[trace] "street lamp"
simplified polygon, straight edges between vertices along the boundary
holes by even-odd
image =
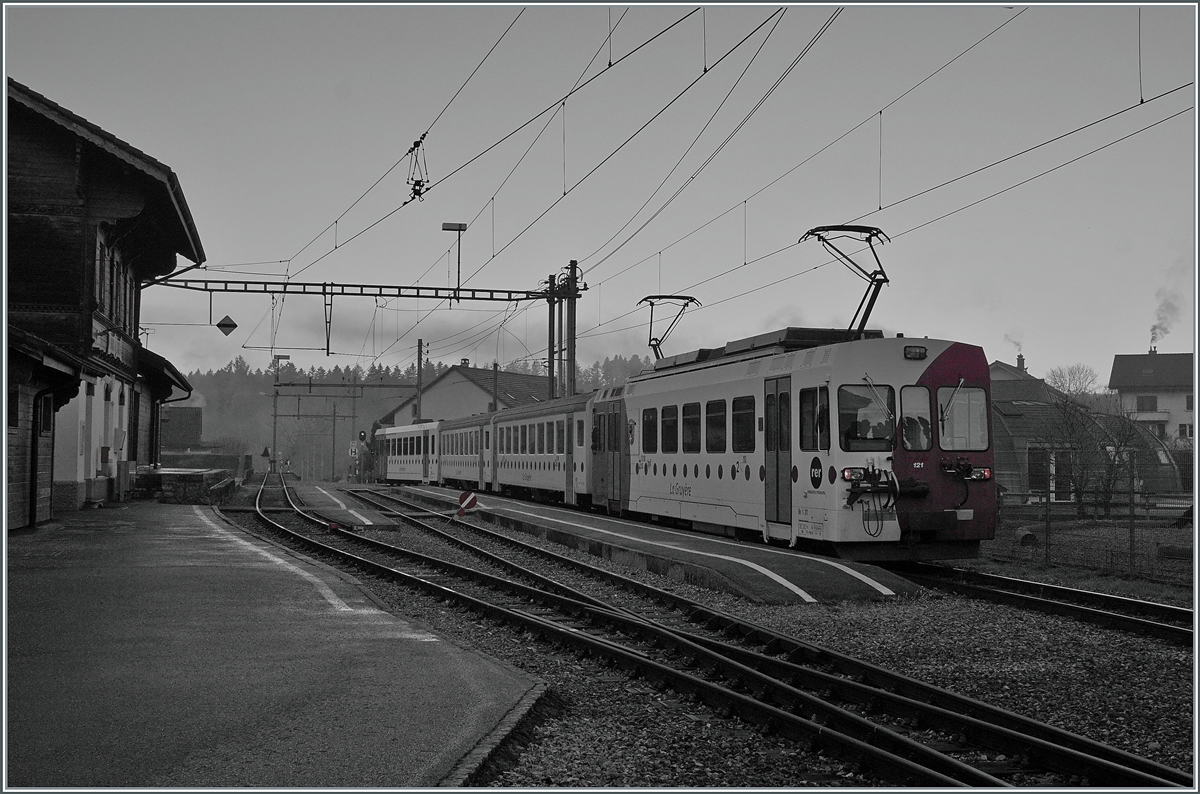
[[[461,287],[461,233],[467,229],[467,224],[463,223],[442,223],[442,231],[453,231],[457,232],[458,252],[458,275],[457,286],[455,292],[455,301],[462,302],[458,295],[458,291]]]
[[[290,356],[277,354],[273,356],[274,379],[273,398],[273,424],[271,454],[269,466],[270,473],[277,473],[277,412],[279,377],[278,369],[280,360],[290,360]]]

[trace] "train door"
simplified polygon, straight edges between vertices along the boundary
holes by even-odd
[[[625,428],[625,423],[622,417],[624,404],[623,400],[614,400],[608,404],[608,414],[607,418],[608,436],[605,466],[609,476],[610,489],[609,494],[609,510],[619,509],[619,501],[621,497],[621,460],[622,438]]]
[[[422,431],[420,439],[421,448],[420,451],[421,455],[422,479],[422,483],[428,483],[430,479],[429,464],[429,431]]]
[[[628,447],[625,441],[627,433],[623,400],[615,399],[596,403],[593,409],[593,469],[595,486],[593,493],[593,502],[612,511],[619,511],[626,494],[628,482],[627,465]]]
[[[608,439],[607,432],[609,403],[596,401],[592,410],[591,448],[592,450],[591,463],[593,504],[607,508],[611,481],[611,469],[606,451]]]
[[[765,379],[764,409],[765,417],[765,463],[764,516],[768,524],[768,535],[790,538],[791,516],[791,472],[792,468],[791,427],[790,376]],[[787,525],[786,529],[771,530],[771,523]]]

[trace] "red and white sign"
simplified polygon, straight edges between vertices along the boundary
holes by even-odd
[[[459,500],[460,507],[457,513],[457,517],[462,517],[469,511],[477,508],[477,497],[473,492],[465,491],[460,494]]]

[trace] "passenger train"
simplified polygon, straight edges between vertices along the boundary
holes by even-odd
[[[374,442],[383,480],[390,483],[424,483],[531,498],[638,517],[730,537],[745,536],[853,560],[953,559],[977,556],[980,542],[996,535],[997,499],[993,471],[989,370],[982,348],[954,341],[884,337],[880,331],[863,330],[850,342],[844,329],[789,328],[663,359],[618,387],[470,417],[379,429]]]

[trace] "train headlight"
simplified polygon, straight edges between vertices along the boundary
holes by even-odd
[[[925,346],[911,345],[904,346],[904,358],[908,360],[922,360],[926,359],[927,353],[927,349]]]
[[[970,480],[990,480],[992,476],[992,472],[990,468],[973,468],[970,474]]]
[[[842,470],[842,480],[850,482],[860,482],[865,480],[866,472],[864,468],[858,467],[848,467],[843,469]]]

